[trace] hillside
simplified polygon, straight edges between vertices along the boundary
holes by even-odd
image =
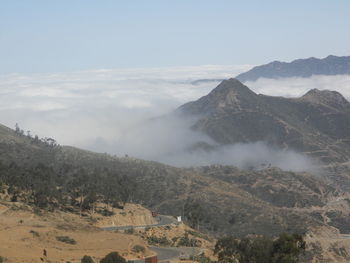
[[[240,237],[255,234],[262,234],[275,236],[282,232],[299,233],[310,233],[310,241],[314,247],[310,253],[312,257],[325,254],[324,258],[333,258],[340,248],[337,244],[341,240],[347,251],[348,243],[341,235],[350,233],[350,197],[331,185],[328,179],[305,173],[286,172],[274,167],[268,167],[258,170],[243,170],[230,166],[213,165],[205,167],[179,168],[129,157],[119,158],[104,154],[99,154],[71,147],[55,145],[22,135],[1,125],[0,130],[0,182],[1,199],[7,204],[24,203],[18,214],[14,214],[17,218],[24,217],[23,235],[25,242],[32,242],[36,247],[31,249],[33,258],[40,256],[42,246],[48,243],[63,250],[70,248],[68,244],[61,248],[54,235],[68,236],[77,241],[79,249],[67,255],[72,259],[88,253],[80,246],[89,247],[94,245],[87,238],[91,230],[96,236],[96,241],[107,238],[108,233],[97,232],[94,227],[90,230],[55,230],[55,222],[61,218],[73,218],[81,226],[80,215],[93,222],[93,226],[109,226],[115,224],[127,224],[134,219],[136,223],[150,222],[151,218],[144,217],[137,219],[138,208],[128,209],[127,202],[137,203],[163,214],[178,216],[182,215],[188,225],[218,237],[229,234]],[[164,228],[134,233],[142,238],[141,242],[161,242],[158,244],[177,244],[198,242],[205,247],[209,246],[206,240],[198,241],[198,234],[186,237],[185,233],[193,233],[192,230],[177,228],[172,229]],[[24,207],[52,214],[44,223],[29,221],[21,214]],[[315,234],[320,229],[329,229],[337,234],[326,239]],[[100,243],[95,255],[100,258],[111,247]],[[26,232],[33,230],[46,237],[41,241],[32,238],[33,234]],[[244,88],[241,93],[243,97],[260,97]],[[129,211],[137,216],[131,220],[127,213],[125,218],[123,211]],[[214,102],[207,108],[200,109],[209,112],[216,107]],[[17,228],[21,223],[16,218],[10,226]],[[61,255],[50,248],[50,256],[57,257]],[[13,243],[6,252],[6,256],[13,254]],[[241,107],[251,108],[250,102],[246,100]],[[34,225],[46,225],[43,229],[33,229]],[[1,225],[6,230],[9,222]],[[20,240],[12,240],[22,245]],[[123,240],[123,236],[114,237]],[[337,165],[334,169],[340,169]],[[107,204],[101,207],[101,203]]]
[[[340,93],[333,91],[326,91],[312,90],[300,98],[292,98],[275,97],[256,94],[236,79],[230,79],[224,81],[207,95],[193,102],[186,103],[177,110],[187,116],[197,116],[199,120],[193,125],[194,129],[201,131],[208,135],[221,145],[226,145],[238,143],[247,143],[263,141],[275,147],[295,150],[327,164],[336,162],[340,163],[347,162],[350,157],[350,135],[348,131],[350,127],[350,104]]]
[[[254,68],[244,73],[240,74],[235,78],[243,82],[251,81],[255,81],[260,78],[265,78],[276,79],[280,78],[301,77],[303,78],[312,76],[313,75],[339,75],[350,74],[350,56],[346,56],[340,57],[331,55],[327,57],[322,59],[315,58],[313,57],[305,59],[298,59],[293,61],[289,63],[285,62],[276,61],[263,65],[254,67]]]
[[[132,259],[155,254],[147,248],[147,243],[140,237],[133,235],[122,233],[116,233],[104,231],[96,227],[86,217],[82,218],[77,215],[60,211],[53,212],[41,211],[40,213],[25,205],[20,203],[10,203],[2,201],[0,204],[0,256],[6,259],[7,263],[34,262],[79,262],[84,255],[92,256],[96,260],[100,259],[112,251],[117,251],[127,259]],[[133,247],[137,245],[144,247],[145,251],[141,253],[133,252]],[[44,249],[46,252],[46,257],[44,254]]]
[[[77,215],[92,211],[102,215],[109,212],[95,207],[97,203],[104,202],[110,207],[123,208],[126,202],[138,203],[164,214],[184,216],[187,223],[192,226],[219,236],[225,233],[232,233],[238,236],[242,236],[253,233],[274,235],[284,231],[303,233],[311,226],[335,225],[343,233],[350,233],[347,217],[349,213],[348,204],[342,193],[328,185],[328,181],[305,173],[284,172],[276,168],[268,168],[258,171],[245,171],[229,166],[215,166],[196,168],[180,169],[158,163],[129,158],[118,158],[103,154],[97,154],[70,147],[55,146],[34,142],[32,138],[17,134],[10,129],[2,128],[2,144],[0,158],[1,162],[0,177],[7,201],[20,201],[32,206],[51,211],[68,211]],[[328,206],[335,200],[344,204],[344,208],[338,213],[338,207]],[[330,216],[325,215],[329,212]]]

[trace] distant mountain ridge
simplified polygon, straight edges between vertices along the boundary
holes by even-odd
[[[251,81],[255,81],[260,78],[268,78],[273,79],[295,77],[300,77],[304,78],[309,77],[313,75],[343,75],[350,74],[350,56],[335,56],[331,55],[327,57],[322,59],[315,58],[313,57],[305,59],[298,59],[293,61],[289,63],[286,62],[274,61],[270,63],[255,67],[248,71],[244,73],[239,74],[236,78],[242,82]]]
[[[295,150],[327,163],[348,161],[350,157],[350,103],[338,92],[325,90],[321,91],[316,89],[310,91],[300,98],[288,98],[259,95],[255,93],[236,79],[230,79],[224,81],[207,95],[193,102],[187,103],[180,107],[179,111],[186,115],[194,115],[200,117],[193,126],[194,129],[204,132],[221,145],[225,145],[237,143],[249,143],[263,141],[278,147]]]

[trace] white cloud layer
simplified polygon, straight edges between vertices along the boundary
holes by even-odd
[[[108,141],[115,140],[127,129],[146,119],[161,115],[173,110],[181,104],[204,95],[220,82],[215,81],[192,86],[191,82],[200,79],[226,79],[250,68],[250,65],[232,66],[208,65],[204,66],[137,69],[106,69],[76,72],[44,74],[32,74],[28,75],[18,74],[0,75],[0,123],[13,127],[17,121],[26,130],[31,130],[33,134],[52,137],[62,144],[66,144],[86,148],[91,142],[102,138]]]
[[[261,78],[256,81],[248,81],[244,84],[246,85],[257,93],[268,95],[276,96],[295,97],[299,97],[303,95],[308,91],[312,89],[316,88],[320,90],[334,90],[339,92],[345,96],[349,101],[350,97],[350,75],[341,75],[329,76],[319,75],[315,75],[309,78],[291,78],[271,79]]]
[[[232,164],[242,167],[263,163],[269,163],[288,170],[294,167],[304,170],[310,167],[310,162],[296,153],[270,149],[263,143],[222,147],[213,152],[185,152],[185,149],[196,143],[216,144],[209,137],[189,129],[193,120],[186,120],[176,117],[148,122],[149,119],[164,115],[186,102],[201,97],[218,85],[219,81],[203,82],[193,85],[192,82],[201,79],[223,79],[232,77],[250,68],[250,65],[236,66],[210,66],[111,70],[98,70],[64,73],[24,75],[20,74],[0,75],[0,123],[13,128],[16,122],[24,129],[43,137],[54,137],[60,144],[71,145],[92,150],[120,155],[128,154],[136,157],[159,161],[179,166],[202,165],[217,163]],[[256,92],[270,95],[295,97],[303,94],[313,88],[337,90],[350,98],[350,76],[315,76],[307,79],[298,78],[275,80],[261,79],[246,84]],[[253,157],[252,152],[256,153]]]

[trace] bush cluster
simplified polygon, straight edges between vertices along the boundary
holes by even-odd
[[[248,238],[238,239],[231,237],[226,237],[219,240],[216,245],[214,253],[218,256],[218,263],[234,262],[247,263],[253,262],[268,263],[295,263],[299,261],[299,257],[305,250],[306,245],[301,235],[295,234],[291,235],[283,233],[276,239],[265,237]]]
[[[56,239],[57,240],[61,242],[63,242],[69,244],[75,245],[77,243],[74,239],[67,236],[57,236]]]

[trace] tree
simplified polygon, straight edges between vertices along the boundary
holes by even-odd
[[[305,250],[306,244],[301,235],[296,234],[290,235],[286,234],[288,233],[283,233],[273,243],[273,262],[287,263],[291,263],[298,262],[298,258],[301,252]]]
[[[16,123],[15,126],[15,131],[18,135],[20,133],[20,129],[18,123]]]
[[[100,260],[100,263],[126,263],[126,260],[122,257],[120,256],[118,252],[112,252],[108,254],[104,257],[104,258]]]
[[[93,261],[92,257],[86,255],[81,259],[81,263],[94,263],[94,259]]]
[[[95,204],[97,201],[97,196],[95,191],[91,190],[90,190],[84,199],[82,203],[82,209],[85,210],[92,210],[93,213],[94,211]]]
[[[283,233],[275,240],[265,237],[249,238],[237,239],[233,237],[226,237],[218,240],[214,252],[218,257],[218,262],[227,263],[279,263],[294,263],[298,262],[299,255],[305,250],[305,243],[301,235],[295,234],[291,235]]]
[[[123,205],[124,207],[126,203],[132,201],[132,198],[135,192],[137,187],[135,182],[125,175],[118,179],[118,186],[119,198]]]
[[[194,200],[188,199],[185,204],[184,207],[184,215],[187,220],[192,228],[198,229],[200,221],[202,221],[204,215],[204,211],[199,202],[198,202]]]

